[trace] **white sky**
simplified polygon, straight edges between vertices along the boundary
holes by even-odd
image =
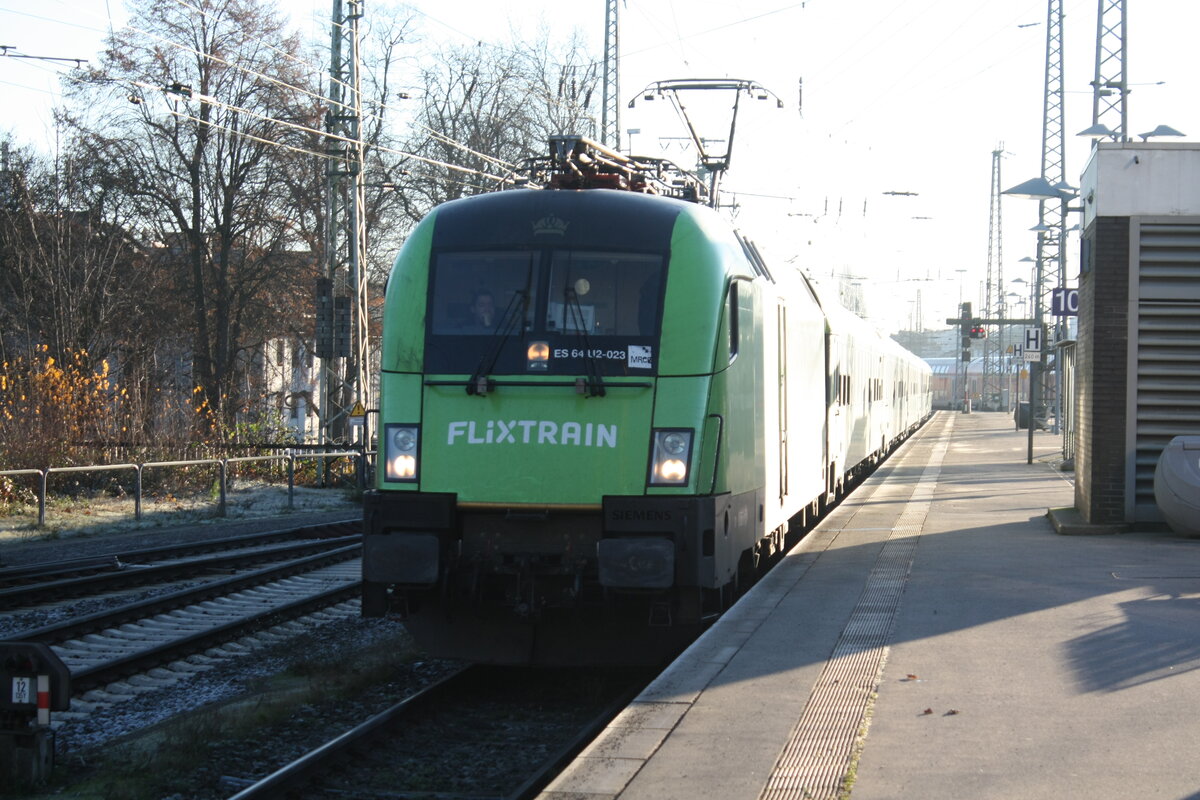
[[[638,130],[632,149],[645,155],[665,155],[688,167],[692,158],[674,138],[687,133],[663,103],[624,104],[654,80],[701,77],[754,79],[785,100],[784,111],[768,103],[743,104],[725,189],[739,192],[738,224],[760,242],[771,264],[792,261],[817,277],[841,271],[864,279],[869,314],[887,331],[911,326],[919,297],[924,327],[942,327],[961,297],[978,303],[987,270],[991,153],[1003,142],[1002,184],[1005,189],[1039,174],[1047,0],[622,0],[621,128]],[[1200,139],[1200,61],[1193,56],[1200,5],[1178,0],[1126,0],[1130,134],[1165,124]],[[507,42],[511,31],[531,31],[542,25],[565,38],[577,29],[599,57],[602,52],[604,0],[515,0],[504,4],[479,0],[417,0],[425,42],[413,47],[419,52],[443,42]],[[0,42],[27,54],[94,59],[110,21],[119,29],[126,16],[120,0],[0,0]],[[1094,71],[1097,0],[1064,0],[1067,176],[1075,186],[1085,165],[1090,142],[1073,134],[1091,125],[1091,82]],[[0,60],[0,130],[13,130],[20,141],[51,150],[50,110],[59,93],[56,74],[66,67],[8,58]],[[1037,202],[1006,198],[1003,203],[1003,268],[1005,281],[1030,275],[1020,258],[1034,255]],[[330,0],[286,0],[281,3],[306,37],[327,42]],[[366,0],[366,20],[391,8],[378,0]],[[725,124],[700,133],[723,139]],[[804,85],[802,115],[797,109],[799,79]],[[916,192],[916,196],[884,195],[889,191]],[[1074,246],[1067,272],[1076,272]]]

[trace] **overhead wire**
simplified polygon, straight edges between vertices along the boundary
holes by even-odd
[[[293,91],[322,103],[328,103],[333,107],[351,110],[351,106],[305,88],[263,73],[248,67],[164,37],[127,22],[125,27],[156,41],[222,65],[288,90]],[[493,164],[510,170],[516,167],[511,163],[491,155],[477,151],[458,141],[421,123],[414,121],[413,123],[441,142]],[[259,37],[250,38],[315,73],[321,73],[320,69],[309,62],[280,49]],[[370,145],[374,149],[424,161],[431,164],[454,169],[458,167],[436,159],[430,159],[381,145]],[[182,8],[213,18],[211,12],[184,0],[175,0]],[[498,176],[464,167],[460,171],[466,171],[494,180],[506,180]],[[50,22],[62,21],[23,12],[13,12]],[[382,116],[369,112],[360,115],[366,119],[382,121]],[[349,84],[331,76],[330,80],[348,90],[353,91]],[[544,99],[556,105],[566,105],[549,95],[542,95]],[[387,103],[374,103],[377,107],[385,110],[397,108]],[[99,32],[99,29],[73,23],[64,23]],[[439,20],[419,10],[413,10],[443,25]],[[317,131],[320,135],[343,139],[347,138]],[[273,120],[288,127],[292,123],[282,120]],[[280,143],[281,147],[294,150],[293,146]],[[262,115],[254,114],[264,119],[274,119]],[[109,14],[109,25],[111,31],[111,8]],[[247,113],[254,113],[247,109],[240,109]],[[160,90],[164,87],[148,87]],[[333,26],[341,26],[336,21]]]
[[[294,91],[323,103],[327,103],[345,110],[350,110],[352,106],[332,100],[324,95],[273,77],[240,64],[236,64],[211,53],[207,53],[128,23],[125,27],[161,43],[190,53],[196,56],[210,60],[285,89]],[[445,138],[446,143],[459,147],[472,154],[511,169],[513,165],[485,154],[474,151],[465,145]],[[312,64],[282,51],[259,37],[251,37],[273,50],[314,71],[319,72]],[[195,11],[212,19],[212,14],[206,10],[188,3],[184,0],[175,0],[178,4],[189,10]],[[13,12],[48,22],[59,22],[61,21],[25,12]],[[163,89],[134,81],[130,81],[145,88]],[[97,31],[98,29],[76,24],[76,27]],[[344,82],[332,79],[346,88],[351,88]],[[368,114],[367,117],[373,119],[383,119],[373,114]],[[281,144],[280,146],[290,149],[296,148]],[[373,145],[377,149],[392,150]],[[285,121],[275,120],[286,125]],[[249,113],[253,113],[246,109],[241,109]],[[52,72],[57,71],[42,67]]]
[[[203,52],[195,48],[161,36],[128,22],[125,27],[166,45],[188,52],[198,57],[207,59],[289,90],[294,91],[320,102],[345,110],[353,110],[351,105],[334,100],[322,93],[318,93],[263,73],[240,64],[236,64],[213,54]],[[514,169],[515,165],[491,155],[480,152],[422,124],[415,122],[440,141],[464,152],[508,169]],[[259,37],[250,38],[317,74],[326,77],[321,69],[309,62],[280,49]],[[212,19],[213,15],[209,11],[184,0],[175,0],[179,5],[187,10],[199,13]],[[330,81],[353,93],[353,88],[347,83],[329,75]],[[61,21],[24,12],[13,12],[50,22]],[[360,115],[366,120],[382,120],[382,116],[369,112]],[[381,102],[373,104],[384,110],[397,109],[393,105]],[[543,94],[544,99],[555,105],[566,105],[554,98]],[[419,10],[413,10],[440,23],[437,19]],[[77,25],[88,30],[100,31],[100,29]],[[335,27],[345,27],[337,22],[332,22]],[[374,145],[375,149],[386,149]]]
[[[1044,35],[1024,44],[1004,58],[997,59],[969,75],[959,76],[952,82],[943,84],[943,90],[947,91],[969,83],[976,78],[1018,55],[1026,53],[1029,49],[1045,47],[1045,37]],[[1084,5],[1084,0],[1076,0],[1063,12],[1068,15]],[[1004,32],[1008,28],[1000,28],[979,42],[981,44],[987,42]],[[1028,9],[1041,9],[1045,7],[1044,3],[1034,1]],[[1014,16],[1007,25],[1011,26],[1019,17]],[[1089,94],[1093,91],[1089,89],[1087,93]],[[1091,6],[1091,0],[1087,2]]]
[[[475,150],[415,120],[413,124],[418,125],[440,141],[475,156],[512,170],[516,165],[499,158]],[[352,106],[335,101],[323,95],[319,95],[303,88],[279,81],[274,81],[313,98],[348,111],[354,111]],[[286,53],[258,37],[251,37],[275,51],[316,72],[320,72],[319,68],[307,61]],[[207,54],[132,26],[128,26],[141,33],[152,36],[167,44],[185,49],[198,56],[209,57]],[[244,67],[212,57],[222,63],[261,78],[272,80],[270,77]],[[210,13],[183,0],[175,0],[179,5],[212,18]],[[354,90],[351,85],[332,76],[326,76],[352,94]],[[398,111],[397,107],[385,102],[372,102],[380,109]],[[383,116],[369,112],[361,115],[366,119],[382,121]],[[554,99],[544,94],[543,98],[555,103]],[[333,26],[345,28],[341,23],[333,22]]]
[[[865,42],[880,28],[915,0],[903,0],[903,2],[892,5],[887,14],[877,17],[873,25],[864,31],[859,32],[857,36],[845,46],[831,59],[825,65],[818,65],[806,75],[810,80],[819,81],[823,76],[822,69],[829,69],[840,60],[847,57],[861,44]],[[894,37],[896,31],[890,31],[888,38]],[[909,15],[911,19],[919,15]]]
[[[127,28],[169,46],[183,50],[201,58],[205,58],[286,89],[298,92],[322,103],[329,103],[334,106],[349,110],[352,106],[334,101],[325,96],[244,66],[169,39],[131,24],[126,24]],[[442,141],[500,166],[512,169],[514,165],[486,154],[480,153],[443,135]],[[434,159],[428,159],[376,144],[371,144],[373,149],[400,154],[437,165],[448,166],[446,162],[441,162]],[[266,42],[259,37],[250,37],[275,51],[287,56],[298,63],[311,69],[315,69],[312,64],[290,55]],[[179,5],[212,18],[211,14],[203,9],[189,4],[183,0],[176,0]],[[266,117],[246,109],[238,109],[246,113],[250,113],[265,119],[270,119],[282,125],[290,125],[287,121]],[[133,81],[129,82],[142,87],[160,90],[163,88]],[[330,133],[318,132],[322,135],[353,141]],[[367,119],[383,119],[373,114],[366,114]],[[493,176],[486,173],[477,174],[499,180],[499,176]],[[280,143],[281,147],[293,150],[297,148]],[[343,81],[334,81],[348,87]],[[467,168],[462,169],[472,171]]]
[[[190,99],[258,118],[264,121],[303,132],[353,145],[364,144],[359,140],[324,131],[266,115],[251,109],[223,102],[214,98],[193,93]],[[417,161],[503,182],[508,181],[504,177],[495,175],[468,167],[453,164],[381,145],[373,144],[371,148]],[[241,132],[210,121],[188,116],[192,120],[237,134]],[[161,88],[141,81],[133,81],[138,87],[165,91]],[[279,143],[283,147],[317,156],[315,152]],[[337,157],[322,154],[333,160],[341,160]],[[168,109],[175,115],[184,116],[172,109]],[[258,137],[258,141],[266,141]]]
[[[0,83],[12,87],[29,91],[33,91],[55,96],[55,92],[45,88],[28,85],[0,79]]]
[[[423,9],[413,6],[407,6],[413,13],[426,18],[476,44],[505,54],[521,56],[524,52],[490,42],[484,41],[479,38],[457,28],[430,14]],[[572,65],[551,61],[552,66],[562,69],[571,66],[587,68],[601,67],[602,61],[598,59],[576,65]],[[539,94],[540,97],[554,105],[561,106],[567,105],[546,94]],[[594,117],[589,117],[590,121],[597,122]]]
[[[905,72],[893,76],[893,80],[888,86],[877,93],[877,97],[884,97],[891,96],[896,87],[909,80],[909,76],[913,74],[919,66],[927,61],[936,51],[928,48],[920,57],[906,64]],[[955,27],[945,38],[952,39],[968,22],[985,9],[986,5],[980,4]],[[903,30],[916,22],[920,15],[915,15],[900,29]],[[843,128],[856,121],[852,118],[843,122]],[[860,105],[860,108],[875,106],[874,101]],[[933,0],[930,5],[926,7],[927,11],[940,0]]]
[[[742,25],[762,18],[795,9],[804,7],[806,2],[798,2],[755,15],[741,18],[693,33],[676,36],[678,43]],[[660,43],[622,54],[622,58],[642,54],[667,45]]]
[[[273,140],[266,139],[247,132],[231,128],[223,124],[202,119],[191,114],[168,108],[168,114],[184,119],[215,129],[224,131],[233,135],[253,140],[265,144],[279,147],[299,153],[332,161],[338,161],[343,160],[337,156],[290,145]],[[412,156],[414,159],[453,170],[493,179],[499,182],[509,182],[508,180],[476,170],[418,156]],[[450,183],[472,188],[487,189],[491,187],[451,179],[447,179]]]

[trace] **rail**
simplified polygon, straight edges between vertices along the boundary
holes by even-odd
[[[134,514],[136,522],[142,521],[143,476],[146,469],[212,466],[217,470],[218,484],[217,517],[227,517],[227,499],[229,479],[229,464],[278,461],[286,462],[287,478],[287,508],[294,509],[295,481],[295,465],[298,460],[312,459],[324,462],[322,481],[326,480],[330,459],[354,458],[356,486],[361,490],[366,487],[369,459],[375,455],[374,451],[356,449],[319,452],[292,452],[276,455],[170,461],[53,467],[41,469],[0,470],[0,477],[37,477],[38,528],[45,526],[49,493],[49,478],[50,474],[87,473],[114,471],[132,471],[134,475]]]

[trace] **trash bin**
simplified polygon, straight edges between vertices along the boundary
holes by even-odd
[[[1200,436],[1176,436],[1166,446],[1159,457],[1154,476],[1154,492],[1157,505],[1173,531],[1185,535],[1200,536]]]
[[[1017,406],[1014,416],[1016,427],[1019,430],[1029,428],[1030,406],[1030,402],[1020,402]]]

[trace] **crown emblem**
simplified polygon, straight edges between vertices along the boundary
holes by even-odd
[[[564,235],[569,225],[569,223],[551,214],[544,217],[532,223],[532,228],[534,235],[542,235],[547,234],[560,236]]]

